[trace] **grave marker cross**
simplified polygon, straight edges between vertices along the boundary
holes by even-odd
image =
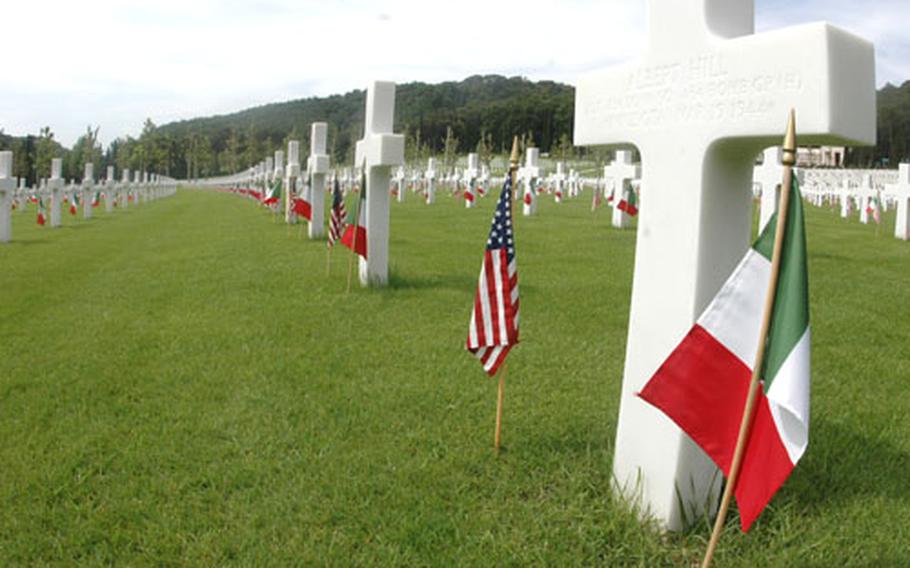
[[[910,163],[899,163],[898,180],[896,184],[886,186],[886,190],[897,198],[897,208],[895,226],[895,238],[902,240],[910,240],[910,223],[908,223],[908,209],[910,209]]]
[[[796,108],[801,144],[875,142],[874,48],[868,42],[824,23],[811,24],[754,35],[754,8],[752,0],[650,0],[650,46],[642,60],[581,77],[576,88],[575,144],[636,144],[643,159],[642,204],[637,236],[629,328],[613,470],[617,486],[670,529],[677,529],[703,512],[703,505],[715,506],[720,479],[711,460],[664,415],[635,396],[713,297],[749,245],[752,161],[760,149],[779,143],[790,107]]]
[[[324,231],[325,184],[330,165],[330,159],[327,153],[327,122],[315,122],[311,124],[310,147],[310,153],[307,160],[307,169],[310,176],[310,186],[311,220],[308,226],[308,235],[310,239],[322,238]]]
[[[365,165],[367,182],[363,190],[367,191],[365,221],[367,236],[367,259],[359,258],[359,273],[362,286],[387,284],[388,275],[389,203],[390,167],[400,165],[404,162],[404,137],[393,133],[395,94],[395,83],[376,81],[367,90],[364,137],[356,143],[355,161],[357,165]]]

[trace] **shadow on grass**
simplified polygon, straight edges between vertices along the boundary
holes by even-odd
[[[835,423],[822,419],[815,419],[811,426],[811,440],[805,458],[797,467],[803,469],[788,485],[792,484],[789,491],[800,505],[813,509],[823,507],[828,503],[851,501],[871,497],[881,497],[889,499],[905,499],[907,495],[907,481],[910,468],[910,454],[902,451],[882,436],[877,438],[849,428],[844,424]]]
[[[390,271],[388,288],[395,290],[420,289],[436,289],[473,290],[476,285],[476,277],[469,276],[462,274],[451,274],[432,276],[410,276],[406,277]]]
[[[46,239],[19,239],[13,238],[6,246],[25,246],[44,245],[49,243]]]

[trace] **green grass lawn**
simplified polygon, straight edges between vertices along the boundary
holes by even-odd
[[[539,217],[517,220],[516,235],[522,304],[521,345],[510,354],[502,455],[492,452],[496,386],[462,348],[494,198],[471,210],[443,194],[432,208],[415,199],[392,205],[391,287],[345,293],[348,249],[336,249],[327,278],[325,243],[307,241],[246,199],[218,193],[181,191],[177,196],[84,221],[65,214],[63,229],[37,228],[33,209],[14,213],[14,242],[0,249],[0,566],[47,564],[189,565],[396,564],[400,565],[513,564],[640,566],[689,565],[700,559],[710,528],[704,520],[683,535],[663,535],[628,511],[610,492],[611,465],[627,323],[635,234],[609,228],[609,210],[589,213],[589,196],[558,206],[544,199]],[[718,552],[717,566],[907,566],[910,557],[910,245],[892,239],[893,211],[880,230],[807,206],[814,357],[811,443],[802,462],[748,535],[740,534],[735,513]]]

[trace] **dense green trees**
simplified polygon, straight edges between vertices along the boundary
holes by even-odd
[[[309,124],[317,120],[329,123],[328,150],[336,163],[353,164],[354,143],[362,136],[365,92],[359,90],[340,95],[310,98],[265,105],[226,115],[194,119],[157,126],[147,118],[139,138],[127,137],[114,140],[103,154],[98,143],[99,129],[90,127],[69,152],[56,141],[49,126],[36,135],[15,138],[0,131],[0,149],[11,149],[16,153],[14,174],[33,180],[48,176],[51,157],[64,157],[64,178],[81,179],[83,163],[93,160],[99,177],[107,165],[159,173],[177,178],[200,177],[236,172],[256,163],[278,148],[285,149],[289,138],[301,140],[302,161],[308,151]],[[523,78],[488,75],[432,85],[418,82],[399,85],[397,90],[395,131],[406,135],[406,160],[422,165],[430,155],[438,155],[441,167],[453,167],[455,154],[476,150],[485,164],[494,153],[508,154],[513,135],[519,135],[522,148],[533,144],[561,159],[568,159],[588,150],[574,148],[571,142],[574,116],[574,88],[550,81],[533,82]],[[910,80],[899,87],[887,85],[878,92],[878,146],[851,150],[846,157],[848,166],[892,165],[910,158]]]

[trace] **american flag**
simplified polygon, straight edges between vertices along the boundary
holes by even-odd
[[[335,178],[333,188],[333,196],[329,227],[329,237],[327,243],[329,247],[333,247],[335,242],[340,238],[343,233],[346,214],[344,203],[341,193],[339,183],[337,178]]]
[[[466,348],[478,358],[489,376],[494,376],[513,345],[518,344],[519,308],[519,296],[512,221],[512,178],[508,173],[498,202],[487,242],[472,313]]]

